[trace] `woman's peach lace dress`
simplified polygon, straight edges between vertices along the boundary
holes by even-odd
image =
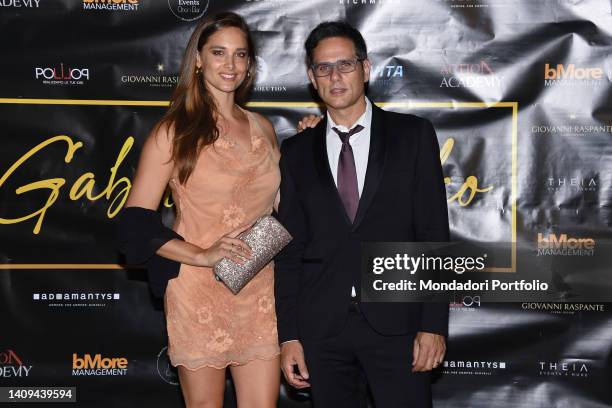
[[[198,267],[182,264],[179,276],[169,282],[165,297],[167,326],[169,341],[168,353],[173,366],[181,365],[193,370],[207,366],[218,368],[246,363],[255,359],[271,359],[279,354],[273,291],[273,265],[269,264],[235,296],[220,282],[215,280],[211,268]],[[212,145],[204,148],[186,185],[182,185],[172,178],[170,185],[177,210],[177,218],[174,228],[187,241],[205,248],[233,230],[271,212],[280,181],[278,162],[280,155],[277,147],[263,131],[257,118],[247,111],[250,127],[250,150],[223,135]]]

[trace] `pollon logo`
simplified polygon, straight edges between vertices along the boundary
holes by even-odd
[[[66,66],[61,62],[58,66],[52,67],[35,67],[35,79],[40,80],[45,84],[56,84],[81,85],[90,79],[90,70],[87,68],[78,68]]]
[[[80,358],[77,353],[73,353],[72,360],[72,376],[118,376],[127,374],[128,362],[127,358],[123,357],[116,357],[110,358],[104,357],[100,354],[90,355],[92,354],[85,354]]]
[[[480,295],[474,295],[472,296],[468,295],[464,295],[462,296],[454,296],[449,305],[451,311],[459,311],[457,310],[466,311],[474,311],[481,306]]]
[[[23,363],[23,361],[17,354],[13,349],[7,349],[0,352],[0,378],[28,377],[31,370],[32,366],[28,366]]]

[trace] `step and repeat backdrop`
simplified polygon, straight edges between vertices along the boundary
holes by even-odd
[[[143,141],[164,111],[174,86],[185,44],[198,19],[223,10],[237,11],[249,22],[257,42],[257,79],[249,107],[272,120],[280,141],[293,135],[299,117],[321,111],[306,77],[303,43],[309,31],[322,20],[344,19],[362,30],[374,68],[367,95],[382,108],[425,116],[434,123],[439,136],[453,239],[481,242],[521,242],[539,246],[542,257],[561,255],[580,274],[580,262],[597,255],[598,244],[612,235],[612,18],[609,0],[0,0],[0,260],[0,386],[76,386],[76,401],[65,406],[102,407],[182,407],[176,372],[167,360],[165,324],[161,304],[151,297],[143,269],[126,267],[114,248],[114,223],[127,198]],[[571,302],[571,278],[566,302],[482,303],[477,295],[452,298],[448,354],[434,381],[435,407],[612,407],[612,314],[609,303]],[[298,392],[282,385],[279,407],[309,407],[308,391]],[[230,378],[225,406],[235,406]],[[500,270],[512,271],[515,257],[511,254]],[[163,209],[166,221],[173,221],[170,202]],[[608,279],[595,284],[612,290]]]

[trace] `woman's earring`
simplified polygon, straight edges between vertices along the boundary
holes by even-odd
[[[202,71],[200,67],[196,67],[195,73],[196,75],[200,75]]]

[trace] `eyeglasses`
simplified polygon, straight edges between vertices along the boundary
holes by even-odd
[[[312,65],[311,68],[315,77],[322,77],[329,76],[333,72],[334,66],[341,73],[348,73],[352,72],[356,70],[357,63],[365,60],[363,59],[356,58],[354,59],[347,59],[339,60],[334,63],[330,63],[326,62]]]

